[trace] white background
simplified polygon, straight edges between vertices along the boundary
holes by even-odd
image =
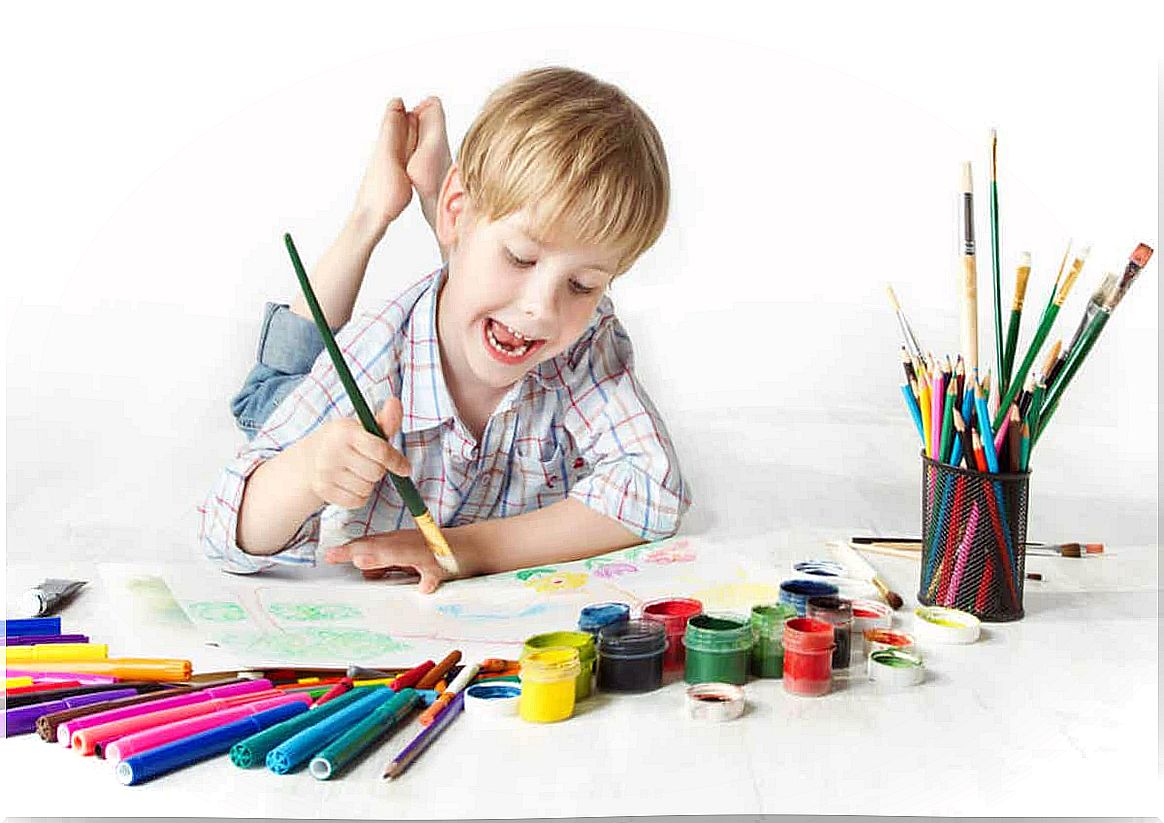
[[[666,234],[613,292],[637,346],[640,374],[669,421],[698,501],[687,528],[727,533],[846,524],[896,531],[916,530],[917,441],[899,396],[898,336],[883,286],[893,281],[925,347],[956,351],[957,193],[960,161],[974,160],[978,187],[982,361],[993,362],[985,189],[989,128],[999,128],[1005,312],[1019,250],[1035,254],[1030,303],[1042,303],[1067,240],[1093,243],[1092,256],[1057,330],[1069,335],[1103,271],[1120,271],[1137,241],[1157,245],[1156,12],[1118,3],[1089,18],[985,6],[966,19],[907,4],[891,15],[858,6],[836,6],[809,17],[749,18],[731,3],[699,18],[620,5],[546,16],[542,4],[416,8],[202,3],[179,10],[120,4],[22,7],[5,24],[4,170],[9,552],[35,558],[106,542],[117,558],[188,556],[195,551],[193,509],[239,440],[225,405],[251,363],[263,300],[291,297],[294,283],[279,236],[290,229],[309,262],[323,251],[350,205],[386,98],[442,95],[455,146],[489,90],[523,68],[550,63],[572,64],[620,84],[651,112],[667,144],[675,204]],[[1035,455],[1031,529],[1034,538],[1153,542],[1156,534],[1158,259],[1114,317]],[[382,298],[437,264],[435,249],[414,203],[374,256],[362,300]],[[1038,308],[1026,311],[1025,341]]]
[[[1103,271],[1120,271],[1136,242],[1158,246],[1158,14],[1154,4],[1104,4],[1102,15],[1077,16],[1061,6],[980,3],[948,12],[931,3],[834,5],[755,18],[744,5],[720,2],[699,17],[625,2],[576,4],[551,13],[545,4],[336,4],[204,2],[178,9],[167,4],[30,4],[6,10],[0,33],[4,125],[0,140],[7,377],[7,551],[9,562],[40,562],[49,576],[67,560],[159,560],[197,557],[195,506],[239,441],[226,405],[251,363],[262,302],[294,294],[280,234],[291,230],[309,264],[328,243],[352,200],[385,100],[401,94],[410,105],[431,92],[443,97],[455,146],[489,90],[524,68],[551,63],[574,65],[621,85],[652,114],[665,140],[672,169],[674,213],[662,239],[615,289],[615,302],[635,341],[641,376],[668,420],[697,499],[685,528],[720,535],[805,534],[845,527],[916,534],[918,518],[916,438],[900,401],[897,328],[883,292],[892,280],[926,347],[953,352],[958,345],[956,209],[959,163],[974,160],[979,198],[981,360],[992,363],[985,177],[989,128],[999,128],[1005,307],[1019,250],[1035,254],[1030,304],[1042,303],[1067,239],[1093,243],[1092,257],[1057,330],[1068,335]],[[1137,283],[1074,384],[1034,460],[1030,531],[1033,539],[1153,543],[1157,540],[1158,258]],[[363,301],[386,296],[438,262],[414,204],[374,256]],[[1028,340],[1038,309],[1026,312]]]

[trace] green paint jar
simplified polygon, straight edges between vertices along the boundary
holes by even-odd
[[[786,620],[799,616],[796,607],[788,603],[754,605],[751,614],[751,629],[753,641],[751,653],[751,672],[754,677],[782,679],[784,662],[783,625]]]
[[[578,650],[581,669],[576,679],[575,700],[581,700],[590,696],[596,658],[596,649],[593,635],[579,631],[558,631],[532,636],[526,640],[522,654],[523,659],[532,652],[551,647],[570,647]]]
[[[686,649],[685,678],[688,683],[695,684],[716,682],[743,685],[747,679],[753,642],[751,626],[745,618],[733,615],[715,615],[703,614],[690,618],[684,636],[684,645]]]

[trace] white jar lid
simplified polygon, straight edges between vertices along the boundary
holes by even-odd
[[[980,637],[981,623],[977,617],[966,612],[950,608],[935,606],[920,606],[915,609],[915,634],[923,641],[945,644],[966,644],[973,643]]]
[[[868,679],[879,687],[894,688],[902,688],[920,684],[924,678],[924,665],[919,655],[900,649],[891,648],[874,651],[868,658]]]

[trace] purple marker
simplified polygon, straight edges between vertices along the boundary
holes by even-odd
[[[89,643],[89,637],[81,634],[59,634],[43,636],[29,635],[8,636],[5,641],[7,646],[17,646],[62,643]]]
[[[212,698],[225,697],[262,691],[272,688],[271,682],[266,679],[257,679],[221,686],[207,688],[132,706],[128,706],[77,718],[62,724],[58,727],[58,742],[67,747],[71,747],[72,736],[76,732],[89,727],[140,715],[205,701]]]
[[[68,709],[136,695],[137,689],[127,688],[45,702],[5,710],[6,737],[35,731],[37,719],[41,716]]]

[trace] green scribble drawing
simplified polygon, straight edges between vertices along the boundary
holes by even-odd
[[[140,576],[127,579],[125,586],[135,605],[141,608],[144,613],[143,616],[152,621],[163,623],[189,625],[190,620],[186,613],[175,599],[163,578],[156,576]]]
[[[267,606],[269,613],[278,619],[297,622],[307,622],[349,620],[358,619],[364,616],[360,610],[350,605],[331,603],[274,603]]]
[[[558,569],[551,567],[539,567],[520,570],[514,573],[515,578],[522,581],[527,581],[535,577],[554,574]]]
[[[363,629],[303,627],[284,631],[269,631],[258,634],[251,633],[225,634],[218,639],[225,644],[237,648],[246,655],[288,662],[308,662],[333,659],[349,661],[367,661],[383,655],[411,649],[411,644],[388,635]]]
[[[212,623],[228,623],[246,620],[246,614],[242,607],[236,603],[227,601],[201,601],[187,603],[186,609],[196,619]]]

